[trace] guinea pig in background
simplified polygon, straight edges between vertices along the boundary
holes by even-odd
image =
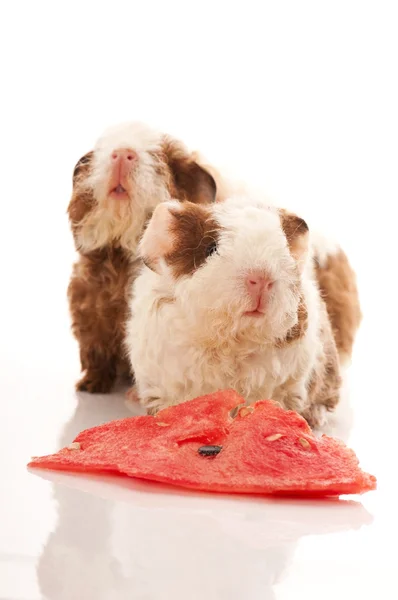
[[[138,398],[151,412],[218,389],[233,388],[250,402],[265,398],[274,398],[286,408],[298,410],[313,427],[323,425],[327,410],[333,410],[339,401],[341,382],[339,358],[329,316],[317,282],[314,264],[314,253],[321,259],[321,243],[313,247],[306,222],[297,216],[259,201],[243,197],[207,206],[167,202],[157,207],[142,239],[140,251],[145,264],[133,287],[130,317],[127,326],[126,348],[135,374]]]
[[[158,204],[173,197],[199,204],[213,202],[216,196],[216,183],[212,174],[198,163],[196,156],[188,151],[181,142],[137,122],[109,129],[97,142],[94,149],[79,160],[74,171],[72,196],[68,209],[75,244],[79,257],[74,267],[68,291],[73,332],[79,344],[83,377],[77,384],[77,389],[95,393],[110,392],[118,374],[131,373],[123,348],[124,328],[127,316],[127,301],[128,283],[132,282],[137,272],[136,248],[147,221]]]

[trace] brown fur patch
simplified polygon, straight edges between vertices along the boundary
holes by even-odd
[[[301,339],[305,334],[307,330],[308,324],[308,315],[307,308],[304,302],[301,300],[299,304],[297,314],[298,320],[296,324],[288,331],[284,339],[280,339],[276,341],[276,347],[281,348],[292,343]]]
[[[355,274],[348,261],[347,256],[341,251],[336,254],[329,256],[325,265],[321,266],[315,261],[317,278],[322,297],[325,301],[335,340],[342,362],[351,357],[355,336],[360,324],[362,317]]]
[[[79,178],[83,178],[88,175],[92,165],[92,161],[94,153],[93,151],[89,151],[89,152],[79,159],[74,168],[73,175],[73,182],[76,183]]]
[[[170,170],[172,176],[170,182],[170,193],[171,197],[181,200],[186,200],[198,204],[205,204],[214,202],[216,198],[217,188],[216,183],[212,175],[196,162],[193,155],[189,154],[181,143],[166,136],[163,145],[163,151],[164,159]]]
[[[280,213],[281,226],[286,237],[291,254],[297,259],[301,258],[308,248],[308,226],[304,220],[296,215],[281,208]]]
[[[173,240],[173,248],[165,257],[166,262],[172,269],[173,273],[176,278],[186,275],[190,275],[203,264],[211,251],[218,241],[220,230],[220,224],[212,218],[210,212],[206,207],[189,203],[183,203],[183,210],[177,211],[170,210],[174,217],[174,221],[172,224],[170,234]]]
[[[326,410],[331,411],[336,407],[339,401],[342,381],[341,379],[338,355],[331,327],[324,302],[321,300],[322,304],[321,325],[320,334],[322,345],[322,351],[317,358],[317,363],[312,373],[307,390],[308,394],[309,408],[302,414],[313,428],[320,424],[318,422],[319,416],[319,407],[324,406]]]
[[[122,249],[107,248],[80,257],[79,261],[75,264],[68,290],[68,296],[72,321],[72,330],[80,345],[80,355],[82,370],[86,372],[77,385],[77,389],[97,393],[110,392],[118,373],[129,374],[129,367],[123,351],[124,328],[127,317],[127,281],[131,279],[134,272],[134,267]]]

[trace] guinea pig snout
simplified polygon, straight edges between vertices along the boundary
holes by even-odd
[[[128,195],[130,184],[130,175],[138,160],[138,156],[137,152],[130,148],[124,148],[120,149],[117,149],[112,152],[110,157],[111,167],[109,183],[109,191],[111,195],[119,199]]]
[[[259,271],[252,271],[247,273],[244,280],[246,290],[252,302],[252,306],[251,311],[260,310],[264,307],[274,283],[266,273]]]
[[[113,162],[121,163],[127,165],[127,166],[133,162],[137,160],[138,156],[134,150],[126,148],[128,149],[119,149],[113,151],[111,157]]]

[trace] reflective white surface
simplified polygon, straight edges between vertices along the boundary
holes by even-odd
[[[377,356],[367,350],[371,330],[364,321],[351,374],[351,424],[344,409],[336,431],[351,442],[366,469],[379,476],[379,490],[359,498],[314,502],[197,494],[147,483],[123,479],[78,477],[48,472],[27,472],[29,456],[52,452],[70,443],[79,431],[102,422],[132,414],[121,391],[110,396],[76,395],[73,385],[79,371],[76,346],[70,336],[61,278],[54,275],[44,297],[40,292],[30,294],[30,314],[19,313],[20,324],[26,332],[26,343],[22,346],[10,319],[3,324],[7,342],[2,344],[2,394],[5,409],[0,422],[0,441],[2,470],[0,504],[0,599],[90,600],[128,598],[178,599],[305,598],[395,597],[398,591],[395,574],[397,527],[396,451],[394,447],[396,408],[389,381],[378,378],[383,368]],[[384,397],[390,412],[387,418],[381,412],[380,399]],[[18,300],[8,298],[13,311],[18,311]],[[43,326],[50,319],[51,325]]]
[[[138,481],[114,478],[79,477],[42,471],[28,472],[24,464],[31,454],[52,451],[69,443],[80,430],[106,420],[130,414],[122,394],[109,397],[75,396],[67,376],[73,375],[70,367],[57,371],[54,361],[40,367],[39,361],[31,371],[22,367],[16,373],[14,360],[8,364],[8,395],[19,386],[20,393],[10,405],[7,417],[1,424],[2,466],[0,561],[0,598],[68,600],[83,598],[89,600],[129,598],[180,599],[302,598],[396,597],[395,554],[392,550],[398,532],[394,490],[395,455],[384,462],[383,436],[374,431],[371,420],[362,420],[361,429],[353,430],[351,439],[367,467],[379,475],[379,490],[360,498],[323,501],[278,501],[261,498],[219,496],[193,493]],[[46,378],[54,379],[43,386]]]
[[[396,2],[271,2],[219,3],[203,1],[197,6],[182,2],[116,2],[110,3],[8,2],[1,9],[2,92],[0,118],[1,209],[0,448],[0,600],[240,600],[397,599],[397,574],[397,362],[396,283],[397,269],[398,125],[396,75],[398,50]],[[100,397],[77,396],[73,386],[79,374],[77,347],[70,334],[65,293],[74,253],[65,213],[74,163],[90,148],[104,126],[126,119],[141,119],[175,133],[219,163],[229,164],[238,175],[261,183],[282,205],[303,207],[302,217],[323,221],[344,244],[358,273],[364,316],[351,372],[351,418],[345,409],[337,428],[359,455],[364,468],[378,476],[379,490],[357,499],[313,502],[201,495],[144,483],[31,473],[25,467],[31,455],[50,454],[71,441],[80,430],[130,413],[121,394]]]

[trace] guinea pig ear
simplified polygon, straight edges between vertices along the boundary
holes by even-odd
[[[282,229],[286,237],[290,251],[293,257],[300,262],[304,259],[308,252],[309,246],[309,229],[307,224],[301,217],[282,209],[280,212],[280,217]]]
[[[182,205],[177,201],[161,202],[156,208],[152,216],[142,237],[139,248],[139,253],[145,265],[156,273],[160,273],[162,260],[171,252],[173,245],[173,237],[171,233],[176,214],[182,210]]]
[[[82,186],[77,184],[87,176],[91,168],[93,155],[93,151],[90,151],[83,156],[77,163],[74,168],[73,177],[73,185],[72,196],[68,208],[68,213],[76,243],[79,245],[77,238],[79,224],[90,211],[94,204],[92,189],[82,189]]]
[[[185,164],[177,161],[173,166],[173,173],[178,193],[178,197],[183,197],[193,203],[198,204],[204,204],[213,203],[216,198],[216,194],[217,190],[215,181],[211,174],[194,161]]]
[[[89,170],[90,170],[93,156],[93,151],[91,151],[82,156],[76,164],[74,168],[73,175],[73,183],[75,183],[77,179],[84,175],[88,174]]]
[[[207,204],[215,202],[217,191],[216,181],[210,173],[196,162],[194,155],[188,153],[182,145],[173,140],[166,138],[163,147],[164,154],[173,179],[173,185],[172,196],[181,200],[187,200],[195,204]]]

